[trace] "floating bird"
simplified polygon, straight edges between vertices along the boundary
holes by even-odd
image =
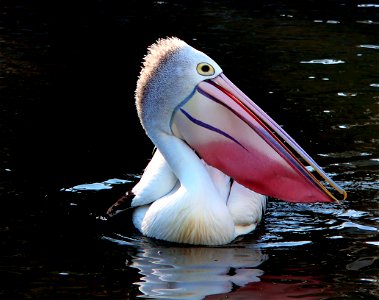
[[[202,245],[220,245],[232,242],[236,237],[253,231],[262,218],[268,196],[291,202],[330,202],[336,199],[301,162],[299,156],[336,190],[346,197],[346,192],[330,179],[321,169],[289,135],[224,75],[220,66],[207,55],[195,49],[176,37],[159,40],[149,47],[137,84],[135,95],[137,112],[143,128],[157,149],[138,183],[132,190],[133,224],[143,235],[165,241]],[[121,205],[119,200],[108,211],[109,216],[114,214]]]

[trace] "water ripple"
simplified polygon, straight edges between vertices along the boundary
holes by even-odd
[[[377,257],[362,257],[347,265],[346,268],[349,270],[359,270],[366,267],[370,266],[379,258]]]
[[[334,152],[318,154],[318,155],[323,157],[340,158],[351,158],[365,156],[369,156],[373,154],[369,152],[351,151],[344,151],[342,152]]]
[[[329,228],[331,229],[335,229],[340,230],[348,228],[352,228],[365,231],[374,231],[378,232],[379,230],[378,228],[372,226],[362,225],[357,223],[351,222],[345,222],[337,226],[333,226]]]
[[[369,4],[358,4],[357,7],[362,8],[379,8],[379,4],[373,4],[367,3]]]
[[[90,183],[77,185],[73,187],[60,189],[62,190],[61,191],[71,192],[92,191],[96,191],[112,189],[113,185],[129,183],[133,181],[128,180],[120,179],[113,178],[115,179],[110,179],[102,182],[94,183]]]
[[[371,24],[369,25],[374,24],[379,24],[379,22],[377,22],[370,20],[359,20],[361,21],[356,21],[356,23],[367,24]]]
[[[346,62],[342,60],[328,59],[314,59],[316,60],[304,61],[300,61],[300,63],[305,64],[322,64],[327,65],[342,64]]]
[[[282,242],[266,243],[258,243],[256,246],[261,249],[268,248],[277,248],[292,247],[301,246],[313,243],[310,241],[290,241],[286,242]]]
[[[367,242],[366,243],[366,244],[375,245],[375,246],[379,246],[379,241],[369,241]]]
[[[355,92],[338,92],[337,94],[338,96],[347,97],[353,97],[357,96],[357,93]]]
[[[357,46],[361,48],[374,49],[379,50],[379,45],[367,44],[361,44],[363,45],[359,45]]]

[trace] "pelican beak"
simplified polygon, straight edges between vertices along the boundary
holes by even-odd
[[[225,173],[244,186],[259,193],[290,202],[330,202],[338,200],[316,177],[326,182],[346,199],[346,192],[333,181],[317,164],[284,130],[228,79],[224,74],[220,74],[216,78],[199,83],[193,92],[177,106],[173,115],[171,126],[173,133],[188,144],[209,164]],[[301,161],[303,161],[314,170],[315,175],[310,172]]]

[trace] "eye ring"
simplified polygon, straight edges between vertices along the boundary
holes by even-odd
[[[197,66],[197,71],[200,75],[205,76],[210,76],[214,74],[215,73],[215,69],[210,64],[203,62],[204,63],[199,63]]]

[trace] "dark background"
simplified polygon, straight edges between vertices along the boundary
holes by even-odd
[[[273,201],[268,211],[267,233],[261,228],[247,242],[254,244],[255,238],[265,245],[278,239],[285,242],[309,240],[310,244],[302,248],[265,249],[270,258],[263,266],[269,289],[277,283],[268,276],[316,275],[322,277],[321,282],[342,297],[349,292],[352,299],[365,299],[377,291],[377,261],[360,273],[347,270],[346,266],[364,257],[377,257],[377,249],[368,245],[366,241],[377,242],[377,230],[360,231],[360,224],[372,228],[377,227],[378,169],[377,91],[370,84],[379,83],[377,50],[356,48],[362,44],[378,45],[379,8],[358,8],[359,1],[327,0],[290,1],[282,0],[248,1],[150,1],[100,0],[94,1],[0,0],[0,272],[2,276],[0,297],[81,299],[88,297],[134,298],[139,293],[134,283],[140,280],[137,270],[125,267],[131,255],[118,246],[105,244],[98,236],[118,230],[133,231],[129,224],[102,222],[99,218],[112,203],[135,183],[135,175],[141,174],[152,154],[153,146],[139,124],[134,105],[134,90],[146,48],[161,37],[176,36],[209,55],[223,67],[226,75],[291,134],[319,164],[349,191],[349,200],[341,205],[307,209]],[[86,183],[101,182],[110,178],[131,179],[130,184],[117,186],[111,191],[64,194],[62,189]],[[334,66],[302,65],[300,61],[321,58],[343,59],[348,63]],[[357,97],[339,97],[338,92],[357,92]],[[343,209],[351,210],[352,219],[337,214]],[[327,24],[326,20],[338,20],[340,25]],[[326,239],[328,235],[342,236],[342,239]],[[296,231],[306,220],[305,231]],[[343,227],[345,221],[358,227]],[[375,24],[358,23],[372,19]],[[322,77],[331,77],[329,82],[321,81]],[[359,274],[373,281],[360,280]],[[315,75],[317,80],[309,80],[309,75]],[[313,21],[322,19],[320,27]],[[289,277],[281,283],[286,287]],[[357,54],[363,54],[363,61]]]
[[[355,1],[253,1],[166,1],[1,1],[1,82],[1,144],[0,161],[5,169],[10,169],[12,174],[1,174],[9,177],[17,173],[17,181],[31,181],[34,187],[50,188],[56,184],[67,185],[88,178],[125,172],[138,173],[146,162],[142,159],[150,156],[152,146],[145,136],[136,116],[134,105],[134,90],[142,59],[147,47],[160,37],[177,36],[207,53],[217,61],[222,61],[221,65],[234,67],[226,70],[230,78],[235,78],[241,58],[230,55],[237,46],[242,58],[245,53],[260,59],[249,60],[250,77],[249,88],[258,100],[267,86],[261,74],[273,58],[264,55],[265,49],[259,45],[243,46],[244,34],[225,27],[225,35],[215,35],[209,24],[228,22],[230,9],[244,11],[250,16],[263,17],[290,11],[295,8],[303,19],[310,19],[321,14],[326,18],[349,21],[349,17],[359,18]],[[225,15],[203,20],[198,16],[213,6],[225,11]],[[258,103],[265,108],[265,103]]]

